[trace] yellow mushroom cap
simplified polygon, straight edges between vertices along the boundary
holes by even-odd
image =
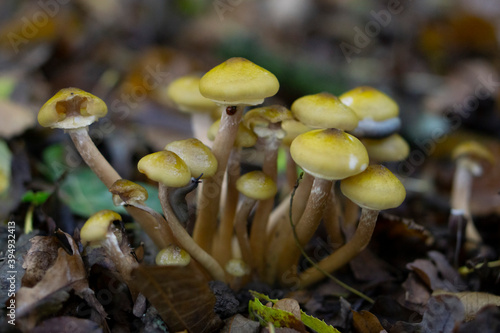
[[[336,128],[347,131],[352,130],[358,126],[359,119],[355,112],[343,103],[335,96],[325,92],[304,96],[296,100],[291,106],[291,110],[296,119],[308,126],[316,128]]]
[[[458,159],[463,157],[467,157],[471,158],[475,160],[482,160],[488,162],[493,165],[495,159],[493,155],[490,150],[483,145],[475,141],[466,141],[454,147],[452,154],[452,159]]]
[[[113,195],[112,199],[114,204],[117,206],[129,203],[134,202],[142,203],[148,199],[148,194],[146,189],[142,186],[129,180],[124,179],[120,179],[113,183],[109,190]]]
[[[346,92],[339,97],[342,102],[353,110],[360,119],[372,119],[375,121],[381,121],[400,116],[399,115],[399,107],[393,99],[380,91],[371,87],[365,86],[361,86]]]
[[[182,187],[188,184],[191,179],[191,172],[186,164],[178,155],[173,152],[164,150],[165,151],[156,152],[145,156],[138,161],[138,170],[142,173],[146,174],[147,177],[152,180],[163,184],[170,187]]]
[[[231,58],[207,72],[201,79],[199,88],[202,95],[220,105],[254,105],[261,104],[265,98],[275,95],[279,88],[279,83],[276,77],[272,73],[248,60],[240,57]]]
[[[200,77],[192,75],[188,75],[179,78],[171,82],[167,89],[167,95],[176,105],[180,111],[187,112],[210,112],[217,106],[213,101],[202,96],[199,90]]]
[[[42,126],[46,127],[66,129],[74,129],[88,126],[107,114],[107,106],[101,99],[89,93],[77,88],[66,88],[61,90],[43,105],[38,114],[38,121]]]
[[[399,134],[394,134],[386,138],[380,139],[363,139],[360,141],[364,144],[370,158],[371,159],[380,162],[392,162],[401,161],[407,158],[409,154],[410,148],[406,140],[402,138]]]
[[[260,137],[275,137],[282,139],[286,133],[281,128],[281,123],[285,120],[292,120],[293,116],[290,110],[283,106],[279,105],[272,105],[253,109],[244,114],[243,121],[244,124]]]
[[[226,263],[225,268],[226,272],[235,277],[242,277],[250,273],[250,269],[248,265],[241,259],[234,258],[232,259],[231,259]]]
[[[159,251],[155,259],[156,265],[167,266],[187,266],[190,262],[191,257],[188,252],[173,244],[172,244],[167,247]]]
[[[93,215],[86,221],[84,225],[80,231],[80,236],[81,240],[84,245],[90,242],[100,241],[105,239],[108,232],[110,226],[112,225],[113,221],[122,221],[121,216],[117,213],[113,211],[109,210],[103,210],[98,212]]]
[[[236,187],[239,192],[248,197],[252,199],[259,200],[265,200],[273,197],[277,192],[277,187],[274,181],[262,171],[251,171],[239,177],[236,183]]]
[[[305,125],[299,121],[293,119],[291,120],[287,120],[283,121],[281,126],[282,128],[285,132],[286,133],[284,139],[283,137],[282,143],[287,146],[290,146],[292,141],[299,135],[306,132],[313,130],[314,129],[310,127]]]
[[[258,138],[256,134],[250,129],[242,123],[240,121],[237,134],[234,144],[234,147],[250,147],[254,146]],[[214,141],[219,129],[220,125],[220,119],[212,124],[209,129],[207,134],[207,138],[212,141]]]
[[[341,180],[341,190],[344,195],[361,207],[374,210],[380,210],[398,207],[404,200],[406,196],[406,192],[404,186],[395,175],[382,165],[371,165],[363,172],[354,176]]]
[[[164,149],[175,153],[187,164],[191,172],[191,177],[197,178],[202,174],[203,174],[202,178],[212,177],[217,170],[218,164],[217,160],[210,149],[199,140],[191,137],[190,139],[174,141],[166,145]]]
[[[357,138],[338,129],[329,128],[314,130],[298,135],[291,144],[290,148],[290,152],[293,159],[302,169],[315,177],[330,180],[336,180],[345,178],[360,173],[368,166],[369,160],[367,152],[364,146]]]

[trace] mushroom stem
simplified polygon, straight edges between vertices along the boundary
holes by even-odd
[[[274,197],[260,201],[257,205],[256,211],[252,223],[250,235],[250,244],[254,261],[249,263],[253,269],[257,270],[259,276],[263,276],[265,268],[264,264],[265,246],[267,240],[265,236],[269,217],[274,205]],[[282,140],[273,135],[269,137],[265,140],[265,157],[263,165],[263,172],[271,178],[276,184],[277,180],[277,164],[278,148]],[[281,124],[270,124],[269,127],[275,126],[281,129]]]
[[[478,244],[482,243],[482,239],[473,222],[469,206],[470,197],[471,195],[472,179],[475,174],[480,174],[482,170],[480,165],[464,157],[458,159],[453,181],[451,197],[451,209],[455,215],[460,215],[457,213],[461,213],[467,221],[465,231],[465,237],[467,241]]]
[[[191,114],[191,126],[193,134],[193,137],[198,139],[204,144],[208,147],[212,147],[212,142],[208,139],[207,134],[208,130],[213,122],[212,118],[210,114],[205,112],[195,112]]]
[[[286,179],[287,189],[292,190],[295,185],[296,180],[298,175],[297,174],[297,166],[292,157],[291,156],[290,151],[288,148],[286,151],[287,164],[286,162]]]
[[[178,242],[178,245],[188,252],[192,257],[204,267],[214,279],[221,281],[225,281],[225,274],[222,268],[215,259],[211,256],[198,245],[194,241],[184,228],[182,226],[178,220],[168,200],[168,187],[160,183],[159,184],[159,197],[166,220]]]
[[[303,247],[307,244],[314,234],[321,220],[324,210],[333,182],[330,180],[315,178],[312,187],[304,212],[296,225],[297,237],[300,245]],[[300,249],[296,246],[294,236],[292,230],[288,229],[284,243],[279,256],[278,265],[278,276],[285,277],[284,273],[290,270],[290,268],[295,267],[300,257]]]
[[[234,223],[238,201],[238,192],[236,188],[236,182],[240,175],[240,162],[241,148],[233,148],[228,164],[227,171],[227,184],[224,202],[224,208],[217,234],[217,241],[213,245],[213,251],[214,257],[218,260],[221,265],[225,265],[227,261],[232,258],[231,251],[227,250],[231,248],[232,239],[234,234]]]
[[[327,257],[320,261],[317,265],[325,271],[331,273],[345,265],[347,263],[364,249],[369,243],[375,227],[379,211],[363,208],[361,214],[360,221],[352,239]],[[310,267],[299,275],[299,285],[301,289],[319,281],[324,278],[324,274],[316,269],[315,267]]]
[[[88,133],[88,127],[67,130],[77,150],[84,161],[105,185],[110,189],[114,182],[122,178],[103,156],[97,148]],[[175,242],[171,231],[167,228],[162,227],[154,217],[140,209],[129,206],[125,208],[129,214],[139,223],[142,228],[159,248],[163,248]]]
[[[351,239],[356,229],[356,225],[359,219],[360,209],[358,205],[357,205],[348,198],[344,196],[344,218],[343,229],[346,239]]]
[[[202,186],[202,190],[198,198],[197,217],[195,224],[193,235],[195,242],[199,244],[201,248],[210,253],[214,236],[216,231],[220,200],[221,186],[231,150],[237,135],[238,127],[240,121],[243,113],[244,106],[238,105],[236,111],[233,115],[229,115],[225,110],[222,114],[220,126],[213,145],[212,151],[218,162],[218,166],[217,171],[213,177],[205,180]]]
[[[238,208],[235,218],[234,222],[234,226],[241,252],[244,262],[251,266],[253,261],[254,260],[250,242],[249,241],[247,224],[248,220],[248,217],[252,209],[256,202],[256,200],[244,197]]]
[[[341,217],[339,213],[341,212],[339,201],[337,198],[335,186],[332,186],[330,195],[329,196],[329,202],[326,206],[324,211],[323,218],[324,224],[332,246],[335,249],[339,247],[344,244],[344,240],[341,229],[341,225],[340,221]]]

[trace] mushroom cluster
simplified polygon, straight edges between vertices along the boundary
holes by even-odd
[[[125,207],[159,248],[157,265],[191,265],[209,275],[213,279],[227,282],[235,289],[252,280],[305,287],[322,279],[324,275],[313,267],[304,269],[299,268],[301,252],[296,243],[305,248],[323,222],[330,239],[336,243],[332,253],[317,262],[322,269],[331,273],[347,263],[369,244],[379,210],[398,207],[405,199],[405,189],[399,180],[385,167],[376,164],[404,159],[408,154],[408,144],[396,133],[400,126],[397,104],[385,94],[373,88],[359,87],[338,97],[325,92],[298,98],[289,108],[279,105],[261,106],[265,99],[278,93],[279,83],[275,76],[265,69],[243,58],[231,58],[200,77],[186,76],[173,81],[166,92],[167,98],[182,111],[192,113],[193,131],[198,137],[168,143],[163,150],[144,156],[138,163],[138,170],[153,182],[157,182],[163,215],[148,207],[145,202],[149,194],[144,188],[129,180],[122,179],[96,148],[88,134],[88,126],[107,113],[106,104],[95,96],[76,88],[63,89],[46,103],[39,112],[40,125],[66,129],[83,159],[109,189],[114,203]],[[109,222],[120,218],[111,212],[102,212],[87,223],[82,231],[82,239],[91,242],[113,239]],[[263,150],[263,160],[256,170],[243,174],[241,164],[242,150],[256,145]],[[287,152],[287,176],[280,177],[277,167],[279,149]],[[292,206],[290,198],[299,167],[306,174],[296,190]],[[221,116],[209,129],[206,121],[215,108],[219,108]],[[129,270],[124,270],[125,281],[129,278]],[[244,110],[250,106],[258,106],[250,110]],[[97,218],[105,222],[96,223]]]

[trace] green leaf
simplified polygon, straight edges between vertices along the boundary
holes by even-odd
[[[250,293],[256,298],[252,301],[250,301],[249,306],[250,315],[258,319],[261,325],[265,326],[270,320],[265,320],[273,317],[274,311],[281,311],[289,314],[293,316],[292,314],[286,311],[267,307],[260,302],[259,299],[275,304],[278,300],[270,298],[266,295],[250,290]],[[330,325],[327,324],[323,321],[307,314],[301,310],[301,319],[303,324],[309,328],[317,332],[326,333],[340,333],[339,331]],[[276,327],[283,327],[279,326],[275,322],[271,321]]]
[[[48,199],[51,194],[50,192],[44,191],[40,191],[34,192],[30,190],[25,193],[22,198],[22,202],[32,203],[33,205],[38,206],[42,204]]]
[[[89,168],[81,168],[69,173],[62,184],[59,194],[62,201],[69,206],[72,212],[81,216],[88,217],[98,211],[106,209],[114,210],[120,214],[127,214],[126,210],[122,207],[114,206],[111,194],[107,188]],[[145,187],[148,192],[149,197],[145,204],[157,211],[161,213],[161,206],[158,199],[158,188],[144,183],[138,183]]]
[[[272,323],[276,327],[286,327],[296,329],[301,332],[304,331],[304,324],[299,320],[291,313],[287,311],[279,309],[268,307],[261,303],[257,297],[249,302],[249,311],[251,319],[259,321],[262,326],[267,326],[268,323]]]

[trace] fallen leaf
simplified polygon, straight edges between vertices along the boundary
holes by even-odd
[[[56,238],[52,236],[36,236],[30,239],[31,245],[24,259],[23,268],[26,270],[22,280],[23,287],[32,287],[38,283],[42,279],[46,272],[54,263],[58,255],[59,244]]]
[[[465,311],[465,320],[468,321],[474,319],[477,312],[484,307],[490,305],[500,306],[500,296],[482,292],[450,292],[438,290],[433,293],[433,296],[442,295],[451,295],[457,297],[462,303],[464,307]]]
[[[301,311],[299,303],[295,300],[290,298],[279,299],[275,304],[274,302],[273,308],[283,310],[291,313],[299,320],[301,320]]]
[[[104,331],[100,328],[98,324],[92,321],[87,319],[83,319],[74,317],[62,316],[48,319],[44,321],[31,331],[31,333],[62,333],[73,332],[100,333]]]
[[[208,282],[202,273],[194,269],[192,265],[184,267],[150,266],[152,267],[140,266],[132,271],[132,280],[135,284],[136,289],[146,296],[146,297],[157,310],[169,328],[169,330],[174,332],[186,329],[192,332],[198,332],[202,333],[215,332],[222,324],[222,320],[214,313],[215,297],[208,286]]]
[[[226,325],[224,327],[221,331],[221,333],[258,333],[260,329],[260,325],[259,322],[251,320],[239,314],[237,314],[226,321]]]
[[[484,333],[493,333],[500,332],[500,309],[496,306],[485,306],[477,313],[474,319],[466,323],[464,323],[459,327],[458,332],[459,333],[479,332]]]
[[[22,133],[29,128],[34,127],[35,123],[35,112],[28,108],[23,105],[6,100],[0,100],[0,118],[2,121],[0,124],[0,137],[7,139],[9,139]]]
[[[353,320],[353,325],[357,333],[387,333],[387,331],[383,328],[378,319],[375,315],[369,312],[370,311],[363,310],[359,312],[352,310]]]

